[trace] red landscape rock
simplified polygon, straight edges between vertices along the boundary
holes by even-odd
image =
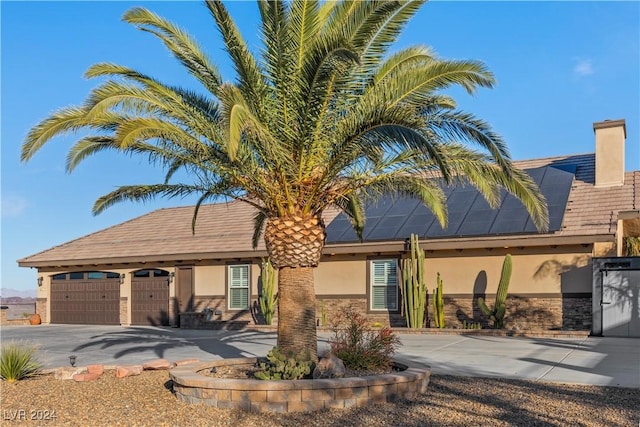
[[[81,373],[73,375],[73,379],[77,382],[84,382],[93,381],[97,380],[100,376],[100,374],[94,373]]]
[[[143,369],[146,370],[164,370],[169,369],[171,368],[171,364],[168,360],[164,359],[157,359],[144,363],[143,365]]]
[[[180,366],[199,362],[199,359],[184,359],[182,360],[174,361],[173,366]]]
[[[100,364],[95,364],[93,365],[88,365],[87,367],[87,371],[88,373],[102,375],[104,372],[104,365]]]
[[[122,378],[130,376],[140,375],[143,369],[144,368],[140,365],[133,365],[129,366],[117,366],[116,369],[116,377],[118,378]]]

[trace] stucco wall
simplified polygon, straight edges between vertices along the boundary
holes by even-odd
[[[221,263],[217,263],[213,265],[196,266],[194,269],[194,291],[195,295],[201,295],[216,296],[225,295],[225,265]]]
[[[314,278],[316,286],[316,293],[320,295],[365,295],[367,290],[366,275],[367,268],[366,261],[366,256],[362,255],[339,256],[324,257],[318,267],[314,272]]]
[[[445,293],[454,294],[496,293],[505,255],[511,252],[513,265],[509,291],[512,294],[569,293],[591,292],[591,247],[576,246],[565,248],[541,248],[537,250],[512,248],[503,250],[445,251],[426,254],[425,273],[429,288],[435,287],[436,276],[439,271],[444,282]]]

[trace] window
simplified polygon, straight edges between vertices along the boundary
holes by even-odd
[[[147,277],[151,277],[151,275],[150,270],[138,270],[133,273],[134,277],[139,278]]]
[[[249,308],[249,265],[230,265],[228,268],[228,301],[229,309],[243,310]]]
[[[114,279],[120,279],[120,273],[109,272],[95,271],[88,271],[86,272],[73,272],[68,274],[64,273],[57,274],[52,276],[52,280],[93,280]]]
[[[153,276],[156,277],[167,277],[169,276],[169,272],[164,270],[156,269],[154,270],[153,271]]]
[[[87,278],[90,279],[103,279],[104,275],[104,273],[97,271],[92,271],[87,273]]]
[[[398,310],[398,283],[397,279],[398,267],[397,259],[387,259],[385,260],[374,260],[370,261],[370,279],[371,283],[370,300],[370,304],[371,310],[383,310],[394,311]]]

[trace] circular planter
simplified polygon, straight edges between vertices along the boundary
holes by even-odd
[[[424,366],[408,367],[399,363],[395,365],[406,369],[388,374],[334,379],[266,381],[254,379],[237,379],[215,378],[198,373],[203,370],[222,366],[255,364],[259,358],[236,358],[180,366],[172,369],[170,375],[177,398],[188,403],[203,404],[220,408],[236,408],[254,412],[305,412],[327,408],[347,408],[368,406],[372,404],[405,399],[412,399],[419,393],[425,392],[430,378],[430,367]]]

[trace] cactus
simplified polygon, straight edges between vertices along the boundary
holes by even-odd
[[[322,300],[321,301],[321,324],[324,328],[327,324],[327,314],[325,308],[325,303],[324,299]]]
[[[262,258],[261,271],[262,291],[259,297],[259,302],[261,313],[263,314],[266,325],[271,325],[273,317],[276,311],[277,297],[275,293],[276,279],[275,269],[268,258]]]
[[[437,288],[433,292],[434,319],[436,327],[441,329],[445,327],[444,305],[443,292],[443,283],[439,273],[437,273]]]
[[[404,311],[407,327],[412,328],[422,328],[426,310],[427,288],[424,282],[424,252],[419,246],[417,235],[412,234],[410,238],[410,247],[411,257],[402,260],[402,290],[404,305]]]
[[[275,347],[267,353],[267,362],[260,362],[260,371],[255,373],[255,377],[262,380],[296,380],[306,377],[310,375],[314,366],[308,354],[304,355],[302,353],[298,355],[288,355],[281,353],[277,347]]]
[[[512,269],[512,264],[511,255],[507,254],[505,257],[502,268],[501,276],[496,297],[495,305],[493,309],[489,309],[485,301],[481,296],[477,300],[480,310],[493,322],[494,328],[504,328],[504,318],[506,310],[506,300]]]

